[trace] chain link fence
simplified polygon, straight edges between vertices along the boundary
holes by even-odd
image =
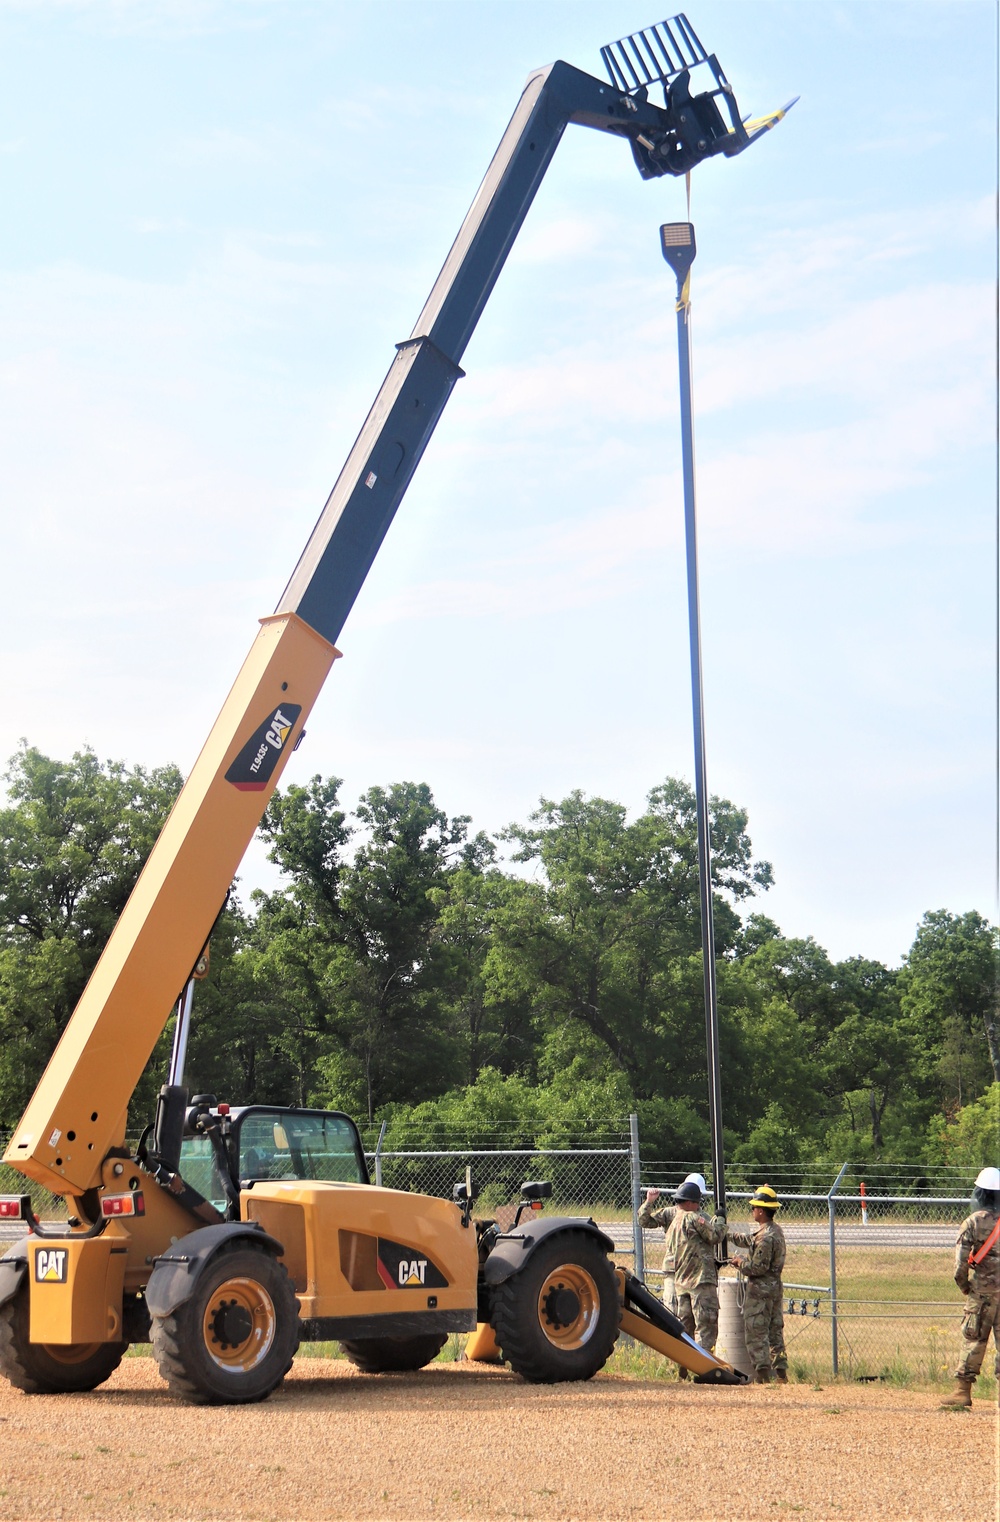
[[[727,1202],[732,1226],[751,1226],[747,1201],[755,1185],[768,1181],[779,1195],[788,1255],[784,1272],[786,1333],[790,1365],[800,1378],[907,1379],[941,1381],[953,1367],[958,1354],[961,1299],[953,1282],[954,1244],[961,1222],[969,1212],[975,1170],[887,1167],[853,1170],[846,1165],[837,1172],[779,1166],[727,1172]],[[494,1216],[505,1224],[527,1179],[546,1179],[554,1188],[547,1208],[554,1213],[591,1215],[614,1241],[616,1257],[657,1289],[662,1276],[662,1230],[641,1230],[635,1216],[647,1187],[662,1190],[666,1202],[688,1172],[712,1173],[703,1160],[641,1160],[635,1116],[593,1125],[586,1133],[531,1137],[514,1124],[464,1134],[436,1126],[432,1137],[397,1126],[361,1128],[373,1180],[385,1187],[451,1198],[455,1186],[471,1174],[477,1214]],[[30,1193],[35,1211],[50,1219],[66,1214],[64,1203],[0,1164],[0,1193]]]
[[[478,1216],[493,1216],[503,1224],[514,1213],[523,1182],[539,1179],[552,1183],[552,1194],[546,1208],[557,1214],[592,1216],[613,1237],[621,1256],[635,1256],[638,1227],[633,1224],[639,1175],[638,1129],[634,1117],[625,1120],[605,1122],[591,1133],[559,1137],[562,1146],[533,1143],[500,1128],[490,1135],[478,1130],[471,1140],[455,1130],[436,1130],[435,1140],[446,1144],[433,1149],[416,1144],[420,1138],[395,1131],[391,1140],[414,1144],[385,1146],[387,1127],[362,1131],[373,1181],[384,1187],[422,1192],[450,1199],[455,1185],[470,1178]]]
[[[975,1170],[896,1168],[854,1170],[845,1165],[836,1174],[815,1169],[755,1169],[751,1177],[727,1170],[727,1200],[730,1224],[741,1229],[751,1225],[747,1202],[753,1185],[769,1182],[783,1205],[778,1217],[789,1248],[784,1272],[786,1341],[791,1368],[802,1378],[823,1379],[838,1375],[855,1380],[916,1380],[937,1382],[947,1377],[957,1361],[962,1300],[953,1280],[955,1241],[962,1221],[970,1212]],[[641,1167],[642,1186],[670,1191],[691,1171],[708,1172],[699,1162],[648,1162]],[[649,1283],[658,1283],[663,1232],[645,1232],[643,1245]]]

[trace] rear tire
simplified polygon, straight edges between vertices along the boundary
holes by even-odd
[[[35,1343],[30,1341],[29,1288],[25,1283],[0,1310],[0,1371],[13,1386],[28,1394],[58,1394],[90,1391],[106,1381],[119,1365],[128,1347],[128,1342],[95,1343],[63,1345]]]
[[[612,1266],[603,1249],[585,1232],[568,1230],[538,1245],[524,1270],[494,1287],[491,1319],[503,1359],[528,1382],[549,1383],[590,1379],[604,1366],[617,1340],[620,1318],[617,1284]]]
[[[340,1345],[345,1355],[362,1373],[413,1372],[429,1364],[448,1342],[447,1334],[427,1333],[409,1337],[342,1341]]]
[[[298,1304],[284,1265],[265,1250],[242,1241],[220,1249],[203,1270],[189,1299],[171,1315],[153,1318],[151,1340],[159,1370],[172,1392],[195,1404],[243,1404],[264,1400],[279,1386],[291,1366],[299,1341]]]

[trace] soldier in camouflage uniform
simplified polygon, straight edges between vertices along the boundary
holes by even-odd
[[[955,1388],[952,1396],[942,1404],[946,1408],[972,1407],[971,1388],[981,1369],[991,1332],[994,1339],[994,1369],[1000,1380],[1000,1219],[1000,1170],[989,1166],[979,1173],[973,1193],[974,1212],[963,1222],[956,1244],[955,1281],[967,1300],[961,1327],[962,1351],[955,1373]]]
[[[639,1226],[646,1228],[660,1226],[666,1232],[676,1213],[676,1205],[664,1205],[658,1208],[653,1208],[660,1197],[659,1189],[647,1189],[645,1201],[640,1207],[637,1218]],[[675,1266],[672,1256],[665,1254],[663,1265],[662,1298],[665,1306],[672,1314],[677,1315],[677,1304],[674,1273]],[[696,1172],[685,1177],[684,1183],[692,1182],[698,1185],[701,1200],[707,1195],[707,1187],[704,1177]]]
[[[715,1259],[715,1246],[725,1238],[727,1229],[724,1209],[710,1220],[700,1211],[701,1191],[696,1183],[689,1181],[679,1187],[675,1195],[676,1211],[667,1229],[666,1254],[674,1263],[677,1314],[687,1332],[707,1351],[713,1351],[717,1340],[719,1311],[717,1266]]]
[[[731,1243],[749,1248],[746,1258],[735,1257],[733,1262],[746,1281],[746,1295],[744,1307],[744,1326],[747,1351],[754,1365],[754,1383],[771,1382],[772,1371],[779,1382],[787,1384],[787,1357],[783,1334],[783,1294],[781,1276],[786,1256],[786,1246],[783,1233],[773,1216],[781,1206],[773,1189],[765,1185],[759,1187],[749,1202],[755,1225],[753,1230],[730,1229],[729,1235]]]

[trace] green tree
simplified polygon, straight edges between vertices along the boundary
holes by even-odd
[[[541,895],[538,886],[511,877],[493,866],[484,870],[464,864],[448,875],[445,886],[430,890],[429,897],[437,912],[434,943],[438,980],[438,1011],[456,1046],[467,1082],[473,1086],[487,1066],[507,1076],[516,1072],[534,1076],[537,1041],[533,1010],[534,988],[522,950],[525,936],[537,933]]]
[[[272,803],[263,828],[274,859],[292,879],[287,889],[257,902],[271,932],[260,954],[273,964],[279,951],[283,1008],[300,1013],[302,1042],[314,1048],[314,1096],[373,1116],[379,1105],[416,1094],[437,1092],[459,1074],[459,1060],[441,993],[448,980],[448,955],[439,936],[435,895],[458,869],[480,872],[493,855],[486,836],[468,837],[468,817],[450,818],[437,807],[427,784],[402,783],[368,789],[355,811],[356,825],[349,824],[338,805],[339,781],[314,778],[307,788],[293,788]],[[357,836],[362,840],[349,859],[346,848]]]
[[[700,1013],[700,934],[695,798],[687,785],[670,779],[650,793],[646,812],[629,825],[623,806],[575,791],[559,803],[543,799],[527,826],[512,825],[505,836],[517,844],[514,860],[535,866],[543,889],[533,902],[534,925],[524,927],[515,954],[525,966],[525,980],[537,986],[536,1008],[547,1038],[539,1069],[551,1077],[580,1042],[605,1054],[624,1075],[637,1099],[689,1092],[694,1072],[704,1073],[703,1017]],[[741,924],[732,903],[771,883],[770,865],[754,860],[744,813],[725,800],[712,798],[711,813],[717,949],[723,953],[733,945]]]
[[[883,1123],[889,1103],[915,1079],[916,1055],[912,1024],[901,1014],[897,973],[872,960],[856,957],[841,963],[835,968],[835,987],[844,1002],[843,1015],[829,1037],[822,1054],[828,1087],[841,1092],[854,1124],[853,1095],[859,1091],[864,1094],[873,1147],[878,1153],[884,1146]]]
[[[920,1032],[928,1071],[935,1069],[946,1104],[960,1106],[979,1095],[990,1081],[1000,1082],[1000,1035],[998,1031],[998,957],[1000,945],[996,928],[974,910],[957,916],[944,909],[926,913],[900,973],[901,1006]]]
[[[7,806],[0,811],[0,1123],[12,1127],[26,1103],[98,959],[180,787],[182,776],[173,765],[149,770],[112,761],[100,762],[92,750],[77,751],[69,762],[54,760],[23,741],[6,771]]]
[[[928,1160],[952,1166],[965,1166],[971,1171],[987,1166],[996,1166],[1000,1152],[1000,1083],[995,1082],[977,1099],[963,1106],[951,1121],[942,1115],[935,1116],[930,1123]]]

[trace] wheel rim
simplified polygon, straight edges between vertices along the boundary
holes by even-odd
[[[571,1350],[584,1346],[596,1330],[600,1309],[600,1292],[591,1274],[578,1264],[565,1264],[551,1271],[540,1287],[538,1298],[538,1318],[540,1327],[549,1342],[560,1349]]]
[[[65,1344],[60,1345],[44,1344],[43,1348],[48,1357],[54,1362],[69,1366],[75,1365],[85,1362],[107,1344],[97,1343]]]
[[[237,1374],[245,1373],[255,1368],[266,1356],[274,1341],[276,1330],[276,1315],[273,1301],[265,1288],[254,1279],[240,1277],[225,1281],[213,1291],[206,1305],[203,1320],[204,1345],[210,1357],[219,1368]]]

